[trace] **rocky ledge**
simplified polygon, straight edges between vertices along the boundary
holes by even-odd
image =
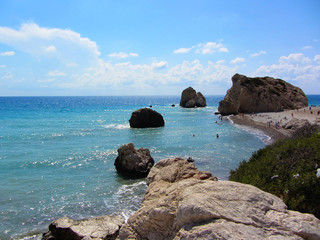
[[[149,185],[142,203],[140,209],[131,216],[126,224],[121,227],[119,235],[120,239],[204,239],[320,239],[320,221],[312,215],[288,210],[282,200],[253,186],[229,181],[217,181],[210,173],[198,171],[194,165],[181,158],[160,160],[151,170],[147,178]]]
[[[282,200],[253,186],[229,181],[218,181],[210,172],[198,170],[195,165],[181,158],[175,158],[161,160],[152,168],[147,178],[148,187],[140,208],[120,227],[123,222],[121,218],[116,221],[106,218],[105,223],[89,224],[83,219],[84,223],[63,218],[52,223],[49,227],[50,232],[46,235],[53,237],[44,239],[114,239],[115,235],[111,232],[120,232],[116,239],[148,239],[152,240],[179,239],[311,239],[320,239],[320,220],[313,215],[288,210]],[[109,233],[108,223],[112,229]],[[101,225],[101,230],[97,226]],[[69,236],[65,238],[59,236]],[[103,229],[105,233],[101,234]]]
[[[302,90],[280,79],[276,79],[271,77],[259,77],[251,78],[236,73],[232,78],[233,85],[227,92],[224,100],[220,101],[218,111],[223,115],[228,115],[242,113],[271,112],[283,111],[285,109],[296,109],[308,106],[308,99]]]

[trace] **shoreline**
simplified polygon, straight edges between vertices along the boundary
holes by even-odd
[[[270,112],[251,114],[242,114],[229,116],[233,123],[237,125],[247,126],[256,129],[261,130],[265,134],[271,138],[271,144],[275,141],[288,138],[292,136],[295,130],[290,129],[286,129],[285,126],[289,121],[294,119],[303,120],[307,120],[311,125],[315,124],[320,126],[320,106],[307,107],[295,110],[285,110],[281,112]],[[276,127],[275,122],[278,126]]]

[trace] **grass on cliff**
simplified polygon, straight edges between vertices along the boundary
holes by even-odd
[[[301,137],[279,141],[256,152],[252,156],[248,161],[243,161],[236,170],[230,172],[229,180],[253,185],[263,190],[271,193],[283,199],[289,209],[307,213],[311,213],[320,219],[320,178],[316,177],[317,170],[320,166],[320,133],[314,133],[310,136],[306,137]]]

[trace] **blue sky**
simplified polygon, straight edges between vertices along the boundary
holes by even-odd
[[[180,95],[182,90],[190,86],[206,95],[224,95],[231,86],[231,77],[236,73],[244,74],[251,77],[266,76],[281,78],[301,88],[308,94],[320,94],[320,0],[267,0],[252,1],[214,0],[170,0],[153,1],[127,0],[86,0],[52,1],[0,0],[0,96],[46,96],[69,95]]]

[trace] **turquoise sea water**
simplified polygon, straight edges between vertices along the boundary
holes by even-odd
[[[207,96],[207,108],[185,109],[179,107],[180,97],[164,96],[162,97],[0,97],[0,239],[21,238],[45,231],[52,220],[65,216],[77,219],[115,213],[127,217],[138,208],[146,188],[145,180],[130,180],[119,177],[115,170],[114,161],[117,156],[117,149],[123,144],[133,142],[136,148],[149,148],[156,162],[164,158],[178,157],[193,158],[197,167],[202,170],[208,170],[222,180],[227,180],[230,170],[236,168],[241,161],[250,157],[253,152],[265,146],[268,137],[262,133],[248,128],[244,129],[231,124],[227,119],[220,121],[215,113],[222,96]],[[133,110],[148,106],[162,114],[165,120],[165,127],[149,129],[130,129],[128,121]],[[320,105],[320,95],[309,96],[309,105]]]

